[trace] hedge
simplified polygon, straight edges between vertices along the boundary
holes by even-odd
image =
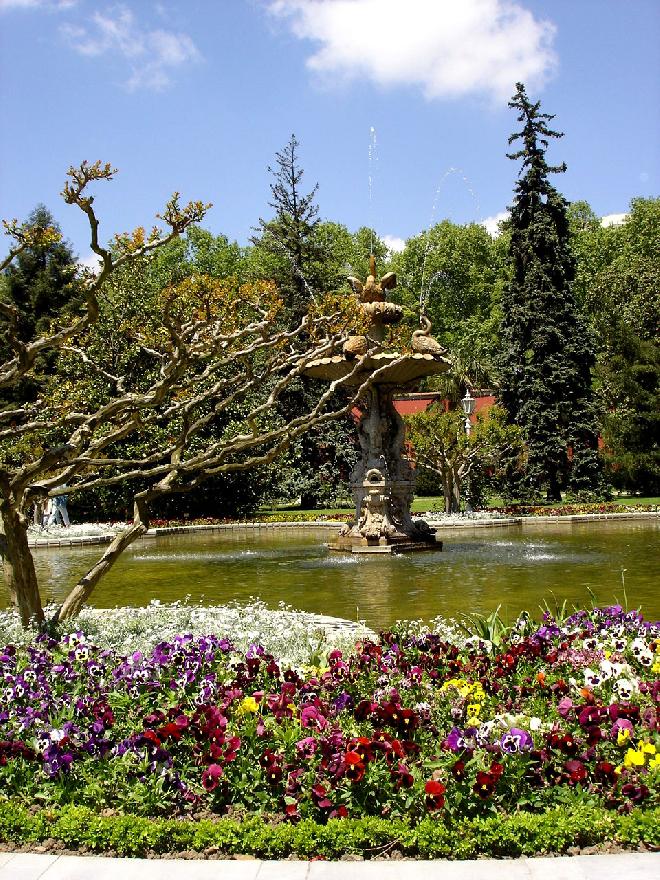
[[[404,855],[423,858],[471,859],[478,856],[513,857],[565,852],[573,847],[585,847],[610,842],[624,848],[637,848],[641,844],[650,849],[660,849],[660,809],[636,809],[622,815],[596,807],[581,807],[568,813],[563,809],[553,809],[542,814],[518,813],[462,821],[448,825],[438,818],[427,818],[415,825],[399,819],[366,818],[330,820],[326,825],[305,819],[296,824],[267,825],[259,816],[241,821],[222,818],[215,820],[155,819],[125,815],[100,816],[90,808],[71,805],[31,811],[20,803],[0,801],[0,842],[11,845],[36,845],[51,838],[70,850],[83,848],[96,852],[112,851],[121,856],[137,857],[152,853],[161,854],[188,851],[204,852],[210,849],[228,856],[242,854],[271,859],[284,858],[292,854],[305,858],[316,856],[335,858],[351,853],[371,858],[394,848]]]

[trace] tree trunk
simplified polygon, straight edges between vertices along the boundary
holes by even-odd
[[[313,492],[304,492],[301,494],[300,509],[303,510],[313,510],[318,508],[319,504],[317,494]]]
[[[460,513],[461,491],[461,487],[458,481],[455,479],[453,489],[453,508],[452,512]]]
[[[53,624],[77,615],[87,601],[99,581],[107,573],[127,547],[148,530],[149,526],[149,520],[144,499],[135,499],[134,523],[131,527],[117,535],[99,561],[80,579],[67,596],[64,602],[53,617]]]
[[[12,603],[19,611],[23,627],[28,628],[32,622],[41,628],[45,620],[34,564],[27,537],[27,518],[19,513],[4,493],[0,500],[0,551],[7,585]]]
[[[557,474],[554,473],[550,475],[547,489],[546,498],[548,502],[561,502],[562,499],[561,494],[560,485]]]
[[[446,468],[443,472],[442,476],[445,514],[449,515],[453,512],[454,496],[453,476],[450,470]]]

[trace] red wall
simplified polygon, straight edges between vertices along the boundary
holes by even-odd
[[[446,412],[449,407],[449,403],[447,399],[443,399],[438,393],[432,393],[426,394],[402,395],[394,398],[394,405],[396,409],[402,416],[415,414],[424,411],[433,403],[437,403],[444,406]],[[481,396],[475,396],[475,410],[471,417],[471,422],[475,422],[477,414],[482,411],[487,410],[495,404],[496,400],[495,396],[491,394],[485,394]]]

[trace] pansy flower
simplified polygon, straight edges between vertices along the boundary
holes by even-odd
[[[500,738],[500,746],[503,752],[512,754],[518,752],[527,751],[533,748],[533,741],[531,736],[527,731],[513,727]]]
[[[358,753],[353,751],[348,751],[344,754],[345,776],[353,782],[358,782],[364,777],[365,771],[365,765]]]
[[[434,780],[426,781],[425,788],[425,805],[427,809],[432,811],[434,810],[441,809],[444,805],[445,799],[444,797],[446,788],[441,782]]]
[[[399,763],[395,770],[391,770],[391,778],[397,791],[403,788],[409,788],[413,786],[414,782],[414,777],[403,763]]]
[[[497,782],[497,778],[492,772],[480,771],[477,774],[473,790],[480,798],[485,800],[494,793]]]
[[[207,792],[213,791],[217,786],[224,773],[222,766],[214,763],[208,766],[202,773],[202,785]]]
[[[568,777],[569,784],[575,785],[584,781],[587,777],[587,771],[584,764],[579,760],[575,759],[571,759],[564,764],[564,769]]]

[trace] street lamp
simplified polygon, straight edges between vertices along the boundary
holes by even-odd
[[[468,437],[470,436],[471,430],[471,425],[470,416],[474,413],[476,402],[472,397],[468,388],[463,399],[462,397],[461,403],[465,417],[465,430]]]

